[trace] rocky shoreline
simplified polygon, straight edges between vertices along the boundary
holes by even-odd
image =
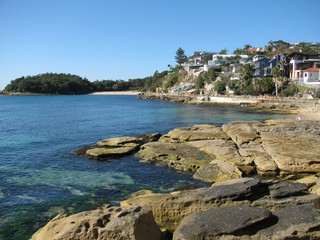
[[[214,97],[198,95],[183,95],[175,94],[155,93],[151,93],[145,92],[141,93],[136,96],[140,99],[158,100],[167,101],[178,103],[189,104],[212,105],[232,106],[239,107],[244,107],[250,110],[261,112],[273,112],[297,115],[305,119],[314,120],[320,120],[320,104],[319,100],[295,99],[288,99],[257,97],[235,96],[230,97],[222,96]]]
[[[95,210],[84,212],[69,216],[61,213],[31,237],[35,240],[46,239],[302,239],[320,239],[320,214],[317,209],[320,205],[320,183],[319,179],[320,161],[320,151],[318,147],[320,142],[320,121],[302,120],[268,120],[263,123],[255,121],[236,121],[219,127],[211,125],[196,125],[192,127],[177,128],[162,136],[158,133],[142,135],[135,137],[122,137],[103,140],[94,145],[75,151],[76,154],[98,160],[104,160],[129,154],[135,154],[143,162],[155,164],[162,167],[169,167],[179,171],[191,173],[195,179],[211,183],[212,187],[180,191],[164,194],[154,193],[147,190],[138,192],[115,205],[105,205]]]

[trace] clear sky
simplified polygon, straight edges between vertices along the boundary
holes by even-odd
[[[168,64],[175,64],[175,52],[180,47],[185,50],[186,55],[192,55],[194,51],[219,51],[224,48],[228,49],[230,54],[236,47],[241,48],[247,43],[256,47],[265,45],[271,40],[282,40],[288,42],[320,42],[319,10],[320,0],[271,0],[267,1],[245,0],[225,0],[221,1],[209,0],[196,1],[186,0],[89,0],[0,0],[0,89],[4,88],[12,80],[21,76],[36,75],[47,72],[75,74],[87,78],[91,81],[107,79],[117,80],[144,77],[152,75],[156,70],[161,71],[166,70]]]

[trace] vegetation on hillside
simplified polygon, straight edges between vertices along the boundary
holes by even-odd
[[[270,94],[284,96],[291,96],[307,90],[300,89],[295,85],[289,82],[284,76],[287,75],[282,69],[289,64],[285,62],[280,63],[279,67],[274,68],[273,72],[274,78],[268,77],[253,81],[254,68],[253,64],[246,64],[241,68],[240,79],[235,80],[230,77],[223,77],[221,67],[213,67],[195,76],[189,76],[182,66],[187,60],[184,50],[180,47],[176,52],[175,59],[177,64],[175,67],[168,65],[169,69],[161,72],[155,71],[153,75],[143,78],[129,79],[128,81],[120,80],[99,80],[91,82],[87,79],[76,75],[66,74],[48,73],[31,76],[21,77],[11,81],[11,83],[6,86],[5,91],[10,92],[24,92],[48,94],[85,94],[96,91],[125,91],[129,90],[159,92],[167,92],[186,82],[194,84],[190,88],[195,88],[197,93],[203,92],[207,85],[214,85],[213,89],[217,94],[228,94],[228,89],[233,91],[235,95],[253,95]],[[242,48],[238,48],[233,51],[236,56],[229,57],[226,61],[239,60],[241,54],[247,54],[251,58],[258,54],[269,56],[279,53],[286,54],[296,51],[307,54],[320,54],[320,50],[309,46],[305,43],[300,43],[293,49],[290,48],[290,44],[281,40],[276,41],[270,41],[265,47],[265,52],[249,51],[253,47],[248,43]],[[202,61],[207,61],[212,60],[212,56],[206,55]],[[228,49],[222,49],[220,53],[226,54]],[[320,96],[320,89],[315,95]]]

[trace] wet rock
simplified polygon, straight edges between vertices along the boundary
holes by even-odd
[[[126,146],[107,148],[101,148],[103,147],[97,148],[93,148],[86,151],[86,155],[91,158],[97,159],[97,160],[106,158],[110,157],[114,157],[121,156],[132,153],[133,151],[137,149],[138,145],[135,145],[131,146]]]
[[[97,141],[97,146],[104,147],[113,147],[130,146],[134,146],[139,145],[140,142],[141,144],[141,139],[134,137],[117,137],[115,138],[110,138],[102,140],[98,142]]]
[[[158,140],[161,135],[160,133],[156,133],[152,134],[147,134],[141,135],[137,137],[122,137],[110,138],[99,141],[95,145],[86,147],[75,151],[74,153],[78,155],[83,156],[97,160],[103,160],[113,158],[117,158],[121,157],[125,155],[131,154],[139,150],[140,146],[145,143]]]
[[[152,134],[144,134],[137,136],[138,139],[142,139],[141,140],[143,143],[154,142],[158,140],[159,140],[159,139],[162,135],[159,133],[154,133]]]
[[[33,235],[31,239],[34,240],[49,240],[58,239],[71,240],[76,239],[80,240],[93,239],[125,239],[148,240],[152,235],[152,239],[162,239],[162,234],[159,228],[154,221],[151,211],[140,207],[129,207],[127,208],[115,207],[108,208],[83,212],[69,216],[65,214],[61,214],[54,218],[45,226]]]
[[[257,223],[264,221],[271,218],[272,214],[269,210],[260,208],[255,208],[243,206],[233,206],[229,207],[214,209],[203,212],[194,213],[185,218],[174,233],[173,240],[191,240],[214,239],[218,239],[222,236],[227,235],[231,235],[248,234]]]

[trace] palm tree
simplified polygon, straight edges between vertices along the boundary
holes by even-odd
[[[273,68],[272,73],[275,78],[276,95],[277,98],[278,96],[278,78],[280,78],[282,74],[280,69],[277,65],[277,67]]]
[[[245,44],[244,49],[247,50],[253,47],[249,44]]]

